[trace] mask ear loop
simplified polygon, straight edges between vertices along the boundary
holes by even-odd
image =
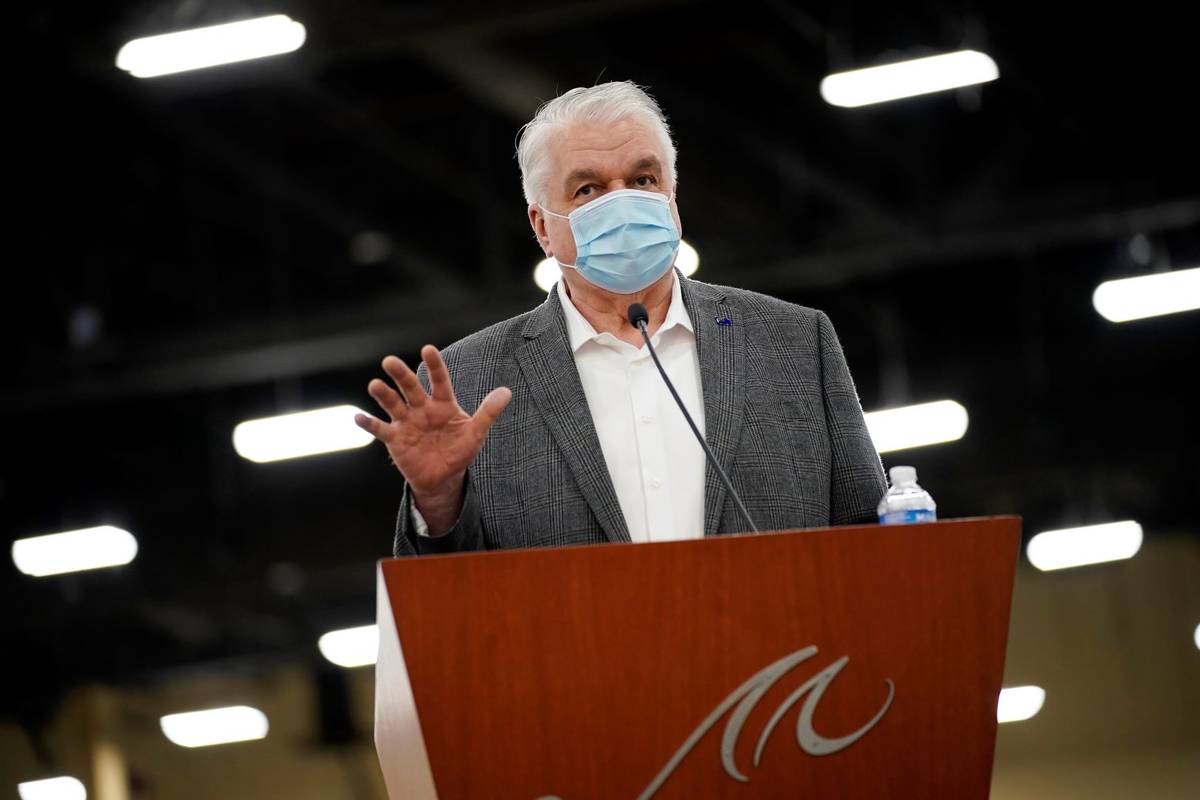
[[[539,203],[538,202],[538,207],[547,215],[569,220],[569,216],[557,213],[549,210]]]
[[[561,214],[551,211],[543,206],[540,202],[537,205],[542,212],[547,215],[564,219],[569,221],[569,216]],[[555,255],[554,259],[557,265],[562,269],[577,269],[576,265],[563,264]]]

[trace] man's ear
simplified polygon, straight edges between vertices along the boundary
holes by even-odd
[[[536,203],[530,203],[527,210],[530,225],[535,235],[535,238],[547,257],[551,257],[553,255],[548,235],[545,224],[545,216]]]

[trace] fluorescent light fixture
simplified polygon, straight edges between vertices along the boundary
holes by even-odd
[[[305,26],[284,15],[273,15],[259,18],[136,39],[125,44],[117,54],[116,66],[139,78],[153,77],[286,53],[299,49],[306,39]]]
[[[1194,631],[1194,642],[1197,648],[1200,649],[1200,624],[1198,624]]]
[[[1141,526],[1136,521],[1122,521],[1112,523],[1047,531],[1035,535],[1028,543],[1027,554],[1030,562],[1040,570],[1047,571],[1130,558],[1136,554],[1142,545],[1143,534]]]
[[[1094,290],[1092,301],[1097,312],[1111,322],[1123,322],[1168,314],[1200,309],[1200,267],[1195,267],[1103,282]]]
[[[555,259],[552,257],[541,260],[536,266],[533,273],[533,278],[536,285],[544,291],[549,292],[561,276],[561,269]],[[698,253],[694,247],[685,241],[681,240],[675,264],[686,278],[696,272],[700,261]]]
[[[375,664],[378,650],[378,626],[373,624],[364,626],[328,632],[319,638],[318,647],[326,659],[339,666],[350,668]]]
[[[968,427],[968,413],[962,405],[951,399],[867,413],[864,415],[869,433],[878,452],[882,453],[954,441],[962,438]]]
[[[681,272],[686,277],[690,276],[695,273],[699,265],[699,257],[698,253],[692,245],[685,241],[681,240],[678,254],[676,258],[675,265]]]
[[[269,728],[267,717],[257,708],[242,705],[166,715],[160,719],[160,725],[166,737],[175,744],[190,748],[261,739],[266,736]]]
[[[123,565],[132,561],[139,550],[135,537],[127,531],[113,526],[105,525],[95,527],[20,539],[12,543],[12,557],[15,565],[24,574],[36,577]]]
[[[993,59],[983,53],[971,49],[832,74],[824,78],[820,85],[821,97],[830,104],[841,107],[857,107],[972,85],[993,81],[999,77],[998,69]]]
[[[233,444],[239,455],[254,462],[262,463],[332,452],[366,446],[375,438],[355,424],[354,416],[362,412],[352,404],[245,421],[238,424],[233,431]]]
[[[541,260],[536,266],[534,270],[533,277],[535,284],[544,291],[548,292],[553,289],[561,274],[561,269],[558,265],[555,259],[551,257]]]
[[[87,794],[85,787],[79,780],[73,777],[64,776],[18,783],[18,794],[21,800],[86,800]]]
[[[997,707],[997,719],[999,723],[1003,723],[1027,720],[1036,715],[1043,706],[1045,698],[1045,692],[1043,688],[1036,686],[1020,686],[1001,689]]]

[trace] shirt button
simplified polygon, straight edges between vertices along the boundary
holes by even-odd
[[[644,424],[651,424],[654,420],[652,416],[646,415],[641,416],[641,422]]]
[[[655,478],[650,481],[651,486],[656,489],[661,487],[662,483],[660,479]]]

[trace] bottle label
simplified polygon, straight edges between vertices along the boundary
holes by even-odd
[[[928,509],[911,509],[905,510],[890,511],[880,515],[879,518],[880,524],[909,524],[931,522],[936,520],[936,512]]]

